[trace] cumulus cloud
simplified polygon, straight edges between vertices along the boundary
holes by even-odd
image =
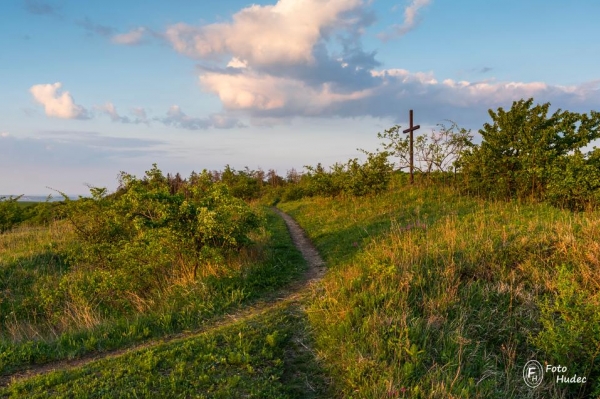
[[[35,85],[30,88],[30,92],[36,101],[44,106],[46,115],[50,117],[69,119],[88,119],[89,117],[87,110],[74,102],[73,98],[68,91],[62,92],[60,91],[62,85],[59,81],[53,84],[41,84]]]
[[[231,23],[218,23],[197,27],[181,23],[172,26],[167,29],[165,36],[175,50],[190,57],[199,58],[213,57],[225,54],[232,54],[239,59],[256,66],[278,64],[288,65],[301,63],[309,64],[314,62],[313,48],[323,37],[328,35],[334,28],[348,24],[352,25],[351,17],[348,13],[357,9],[363,4],[361,0],[280,0],[274,5],[261,6],[255,5],[245,8],[233,15]]]
[[[141,43],[148,30],[144,27],[138,27],[126,33],[116,35],[112,36],[112,42],[116,44],[127,45],[136,45]]]
[[[346,93],[337,93],[332,90],[332,83],[323,83],[314,87],[301,80],[284,77],[278,77],[266,74],[260,74],[251,72],[246,74],[231,75],[219,73],[207,73],[200,76],[201,83],[207,90],[217,93],[225,108],[229,110],[251,110],[259,113],[281,115],[293,114],[306,116],[319,114],[322,110],[335,103],[352,100],[369,96],[371,89],[367,89]]]
[[[236,127],[245,127],[238,119],[222,114],[213,114],[206,118],[201,118],[191,117],[184,113],[178,105],[172,105],[167,112],[167,117],[154,119],[166,125],[191,130],[203,130],[212,127],[223,129],[228,129]]]
[[[385,33],[380,33],[379,38],[385,41],[393,38],[403,36],[407,33],[412,30],[417,26],[419,21],[418,17],[418,13],[420,9],[426,6],[431,3],[431,0],[412,0],[410,4],[405,8],[404,13],[404,22],[400,25],[395,25],[391,27],[391,32]]]
[[[130,123],[131,121],[128,117],[119,115],[113,103],[109,102],[108,102],[103,105],[99,106],[95,106],[95,110],[96,109],[106,114],[110,117],[113,122]]]

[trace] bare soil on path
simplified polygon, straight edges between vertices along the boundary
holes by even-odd
[[[148,349],[164,343],[184,340],[210,331],[214,329],[250,319],[269,310],[280,303],[299,301],[308,291],[308,287],[322,278],[326,272],[325,264],[314,245],[307,237],[305,233],[292,217],[276,208],[270,208],[284,220],[294,244],[307,262],[308,267],[302,278],[266,297],[243,307],[232,313],[221,316],[209,321],[199,329],[167,336],[130,347],[106,352],[89,354],[75,359],[62,360],[44,364],[31,366],[31,368],[9,375],[0,376],[0,387],[5,387],[20,380],[60,370],[66,370],[83,366],[98,360],[110,358],[116,358],[132,352]]]

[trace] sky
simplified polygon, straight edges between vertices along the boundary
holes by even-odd
[[[274,169],[280,174],[320,162],[327,165],[362,156],[357,147],[372,151],[381,146],[376,134],[399,123],[406,129],[410,108],[423,134],[450,120],[476,133],[490,118],[487,110],[511,106],[512,102],[533,97],[537,103],[551,102],[552,108],[581,112],[600,109],[600,23],[600,2],[593,0],[452,0],[274,0],[252,3],[236,0],[213,2],[198,0],[141,1],[5,0],[0,7],[0,194],[45,195],[57,190],[71,194],[87,194],[89,185],[115,190],[120,170],[140,176],[155,163],[165,173],[222,169],[226,164],[236,169]]]

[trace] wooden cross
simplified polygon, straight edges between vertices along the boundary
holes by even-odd
[[[414,182],[414,177],[413,173],[414,167],[414,163],[413,140],[413,131],[414,131],[420,128],[420,125],[413,126],[413,110],[411,109],[409,114],[410,116],[409,120],[410,118],[409,124],[410,122],[410,127],[407,129],[403,130],[403,133],[410,133],[410,183],[413,184]]]

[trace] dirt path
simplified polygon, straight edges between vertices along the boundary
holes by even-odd
[[[67,370],[73,368],[80,367],[101,359],[114,358],[136,351],[151,348],[164,343],[187,339],[214,329],[252,318],[283,302],[297,301],[306,293],[309,286],[323,277],[326,271],[324,262],[315,248],[299,225],[290,216],[276,208],[271,209],[284,219],[294,244],[299,250],[308,263],[308,268],[303,277],[299,280],[279,290],[265,299],[245,306],[233,313],[224,315],[208,322],[201,328],[192,332],[181,333],[146,342],[132,347],[100,353],[85,355],[79,358],[70,360],[62,360],[40,365],[35,365],[28,369],[10,375],[0,376],[0,387],[5,387],[16,381],[58,370]]]

